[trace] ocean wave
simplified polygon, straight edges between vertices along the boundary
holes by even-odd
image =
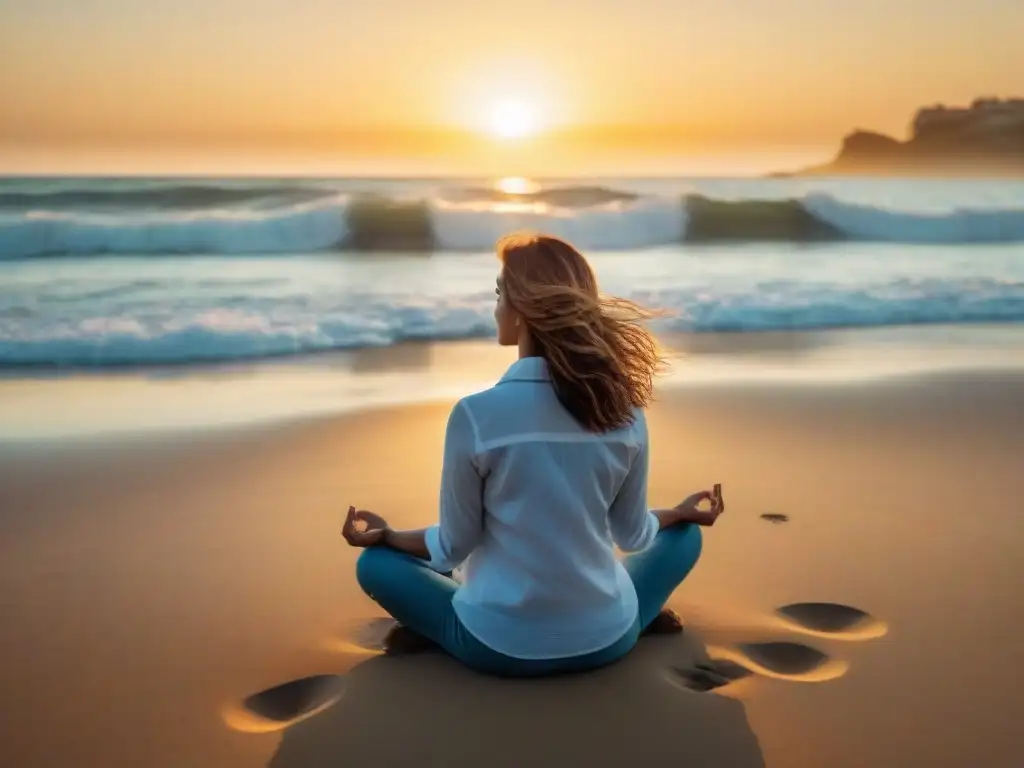
[[[231,185],[144,183],[113,188],[97,188],[79,187],[25,191],[12,190],[0,191],[0,209],[58,211],[68,209],[94,208],[107,209],[198,209],[249,204],[261,207],[309,202],[338,195],[336,191],[315,186],[289,185]]]
[[[337,198],[261,211],[241,209],[221,209],[182,213],[164,213],[129,216],[108,214],[34,211],[16,217],[0,218],[0,258],[12,259],[57,255],[224,253],[224,254],[310,252],[335,249],[345,242],[348,231],[345,198]]]
[[[435,246],[442,250],[465,251],[485,251],[491,249],[497,239],[511,231],[522,230],[539,231],[566,239],[585,250],[617,250],[642,248],[682,242],[687,228],[687,210],[677,199],[648,197],[629,203],[610,203],[579,209],[562,208],[545,205],[514,203],[483,208],[479,206],[434,206],[431,219]]]
[[[842,228],[812,214],[804,205],[802,200],[718,200],[699,195],[690,195],[683,201],[690,220],[684,238],[691,242],[738,241],[784,241],[801,242],[842,240],[847,236]]]
[[[427,298],[412,293],[381,295],[349,293],[316,301],[300,296],[219,302],[213,307],[151,303],[145,312],[125,313],[120,309],[92,310],[84,315],[55,310],[35,314],[32,307],[10,306],[0,313],[0,367],[96,367],[208,363],[386,346],[412,340],[454,340],[486,337],[493,334],[493,294],[485,292],[455,296]],[[628,293],[629,297],[670,311],[657,330],[695,332],[804,330],[918,324],[956,324],[1024,321],[1024,282],[979,277],[967,279],[906,279],[847,287],[810,281],[775,280],[713,293],[703,286]]]
[[[960,209],[949,212],[929,214],[888,210],[873,206],[851,204],[824,194],[811,194],[800,203],[810,215],[852,239],[880,242],[934,244],[958,244],[1012,242],[1024,241],[1024,210],[982,210]]]
[[[592,206],[634,201],[642,196],[636,193],[598,185],[574,185],[543,188],[529,191],[513,192],[494,187],[464,187],[442,193],[442,199],[459,202],[539,204],[564,208],[582,208]]]
[[[782,200],[722,200],[694,194],[681,198],[637,195],[598,187],[564,187],[519,196],[466,189],[459,194],[415,200],[393,198],[378,194],[349,195],[304,189],[313,199],[272,203],[263,188],[258,199],[245,200],[246,190],[216,190],[212,195],[235,195],[245,205],[187,210],[108,213],[34,209],[0,215],[0,259],[15,259],[54,255],[222,253],[303,253],[338,250],[428,252],[438,250],[488,252],[497,238],[512,230],[529,229],[559,235],[589,250],[635,249],[686,242],[765,241],[811,242],[849,240],[906,243],[987,243],[1024,241],[1024,210],[954,210],[943,213],[908,212],[851,203],[823,193]],[[276,192],[293,194],[304,188],[285,187]],[[145,192],[110,192],[114,194],[150,194]]]

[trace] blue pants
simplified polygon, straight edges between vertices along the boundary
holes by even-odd
[[[477,671],[507,677],[532,677],[587,670],[603,666],[622,658],[632,649],[642,632],[660,612],[673,592],[693,568],[700,555],[702,538],[698,525],[680,524],[660,531],[651,547],[644,551],[627,557],[623,563],[633,582],[639,599],[639,615],[633,627],[620,639],[604,649],[581,656],[552,659],[522,659],[506,656],[483,644],[463,627],[452,606],[452,599],[459,586],[456,581],[429,568],[423,560],[386,547],[375,547],[364,550],[357,562],[357,579],[363,590],[401,624],[431,640],[457,659]]]

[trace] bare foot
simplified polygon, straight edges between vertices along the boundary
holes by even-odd
[[[384,652],[389,655],[402,655],[420,652],[436,647],[435,643],[427,638],[403,625],[397,624],[387,633],[383,641]]]
[[[675,634],[683,632],[683,623],[681,618],[673,611],[669,609],[663,609],[644,631],[643,635],[652,635]]]

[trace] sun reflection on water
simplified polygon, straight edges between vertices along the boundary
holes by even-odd
[[[529,179],[524,177],[505,177],[498,180],[495,184],[495,188],[499,191],[505,194],[516,195],[524,195],[533,193],[538,191],[539,187],[536,183]]]

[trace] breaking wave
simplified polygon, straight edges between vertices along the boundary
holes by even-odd
[[[120,306],[97,304],[95,295],[78,297],[90,307],[81,315],[53,302],[46,310],[0,308],[0,366],[90,367],[198,363],[305,354],[334,350],[384,347],[411,340],[445,340],[478,338],[493,334],[493,293],[489,291],[430,296],[417,293],[414,279],[406,288],[382,294],[326,291],[324,295],[258,296],[258,286],[249,289],[250,297],[183,302],[150,301],[144,310],[126,314]],[[778,280],[711,293],[704,286],[678,286],[656,291],[632,291],[627,296],[671,311],[660,328],[669,331],[763,331],[944,323],[1021,322],[1024,318],[1024,282],[999,278],[945,278],[906,279],[847,286],[794,280]],[[149,284],[131,288],[140,293],[153,289]]]
[[[590,250],[634,249],[677,243],[784,241],[797,243],[846,240],[903,243],[956,244],[1024,241],[1024,210],[957,209],[940,213],[911,212],[852,203],[821,192],[784,200],[725,200],[694,194],[678,197],[643,195],[600,187],[569,186],[520,195],[471,188],[412,199],[305,186],[210,187],[190,186],[101,190],[7,191],[0,193],[0,259],[111,254],[239,254],[356,251],[428,252],[437,250],[487,252],[499,236],[515,229],[532,229],[558,235]]]

